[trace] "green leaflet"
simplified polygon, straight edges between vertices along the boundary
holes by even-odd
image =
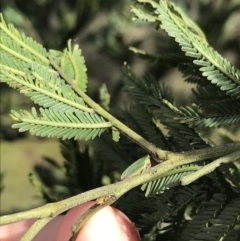
[[[157,194],[162,193],[171,188],[180,184],[181,178],[192,173],[196,172],[200,167],[196,165],[187,165],[183,166],[167,173],[166,172],[166,176],[163,177],[152,181],[147,183],[145,183],[141,186],[141,190],[144,191],[145,191],[145,195],[146,197],[151,196],[153,196]]]
[[[65,83],[63,79],[59,78],[56,74],[53,73],[49,67],[46,67],[37,63],[29,64],[27,63],[24,68],[24,72],[20,72],[15,68],[10,66],[5,58],[6,56],[4,52],[1,52],[1,58],[0,62],[1,70],[0,76],[2,82],[5,82],[9,85],[14,88],[20,89],[20,92],[27,96],[31,98],[33,102],[45,108],[52,108],[57,109],[68,112],[71,112],[80,110],[92,113],[93,111],[92,109],[87,107],[83,100],[78,96],[76,94],[69,85]],[[11,58],[11,62],[15,62],[15,60]]]
[[[185,55],[191,57],[194,64],[191,66],[197,67],[205,78],[226,93],[228,95],[238,99],[240,98],[240,71],[229,63],[227,60],[220,55],[207,43],[204,35],[197,25],[195,24],[169,1],[160,1],[159,5],[155,2],[150,0],[137,0],[143,5],[144,11],[141,11],[141,15],[137,14],[137,10],[132,11],[138,19],[145,21],[151,22],[154,20],[169,36],[174,38],[181,48]],[[150,16],[144,4],[150,5],[153,9],[152,17]],[[201,67],[210,66],[206,68]]]
[[[176,63],[172,59],[175,58],[171,55],[168,56],[171,60],[170,62],[173,66],[177,65],[179,69],[183,73],[187,80],[191,82],[199,83],[204,81],[206,90],[210,95],[208,98],[211,103],[206,105],[206,108],[202,109],[201,104],[192,104],[191,106],[181,107],[176,106],[172,101],[163,96],[151,95],[151,98],[159,101],[161,105],[171,109],[175,116],[174,118],[179,124],[188,125],[188,127],[194,128],[194,132],[198,127],[198,133],[200,128],[213,127],[219,127],[237,124],[240,122],[239,106],[240,88],[240,73],[238,69],[233,66],[224,58],[215,51],[208,43],[200,28],[179,9],[169,1],[160,1],[159,4],[154,1],[148,0],[137,0],[142,10],[133,8],[133,12],[138,19],[149,22],[156,22],[169,36],[174,38],[181,48],[182,54],[179,52],[180,59],[176,57]],[[127,86],[129,92],[131,96],[136,96],[139,100],[140,92],[149,92],[150,86],[146,80],[142,83],[147,83],[148,86],[145,91],[141,86],[137,87],[135,83],[128,83],[129,87]],[[143,51],[135,50],[138,54],[156,61],[164,61],[165,56],[155,56],[147,54]],[[219,96],[212,96],[212,88],[219,91],[219,95],[225,98],[221,99],[222,103],[219,103],[220,99]],[[145,104],[141,99],[139,103],[149,106],[152,100]],[[164,116],[168,115],[162,106],[162,111]],[[218,102],[212,101],[215,98]],[[152,7],[152,12],[148,9]],[[191,58],[186,58],[187,55]],[[147,98],[141,98],[144,100]]]
[[[40,108],[40,117],[35,108],[32,108],[32,113],[26,111],[22,111],[19,113],[13,110],[11,116],[16,120],[20,122],[11,126],[14,128],[18,128],[20,132],[29,131],[33,135],[44,137],[55,137],[65,139],[69,139],[74,138],[75,140],[80,139],[84,139],[86,140],[93,139],[97,136],[99,136],[103,133],[105,129],[112,126],[110,122],[106,122],[102,117],[94,113],[90,113],[79,111],[78,112],[66,113],[62,111],[53,110],[49,109],[44,109]]]
[[[81,56],[81,50],[79,49],[79,45],[75,44],[73,47],[70,39],[68,42],[68,47],[62,52],[61,52],[55,50],[51,50],[49,51],[52,57],[54,57],[54,61],[58,64],[66,75],[75,82],[75,83],[82,91],[86,92],[87,86],[87,77],[86,70],[87,70],[83,56]]]
[[[12,24],[6,24],[3,18],[3,14],[0,14],[0,34],[1,38],[0,47],[1,52],[4,51],[10,53],[15,57],[13,58],[26,62],[31,63],[35,61],[39,62],[44,65],[48,65],[49,63],[48,59],[46,58],[47,54],[47,52],[45,48],[40,44],[35,41],[31,38],[27,37],[22,33],[20,33],[17,29],[16,30]]]
[[[120,138],[120,134],[118,130],[116,128],[112,127],[111,131],[112,139],[113,141],[118,142]]]
[[[87,82],[86,67],[78,45],[71,47],[71,41],[68,42],[68,48],[62,52],[53,50],[47,52],[47,50],[30,38],[21,33],[10,24],[6,24],[1,14],[0,17],[0,52],[1,56],[0,61],[0,77],[1,81],[6,83],[13,88],[19,89],[21,93],[31,98],[32,101],[42,107],[37,111],[34,107],[31,113],[26,111],[18,113],[13,111],[11,116],[20,123],[14,124],[12,128],[18,128],[20,132],[29,131],[32,135],[54,137],[65,139],[93,139],[103,133],[106,128],[112,127],[111,123],[106,121],[91,108],[89,108],[85,102],[62,77],[60,73],[54,69],[50,60],[52,59],[63,73],[78,87],[85,92],[87,88]]]
[[[190,185],[185,187],[181,189],[174,189],[166,191],[164,194],[168,196],[167,203],[164,199],[164,195],[160,195],[156,198],[156,202],[154,199],[148,198],[148,203],[143,203],[146,205],[140,210],[137,211],[141,213],[141,217],[139,219],[137,227],[142,231],[148,232],[148,234],[145,234],[145,237],[149,235],[151,236],[155,236],[156,232],[163,231],[167,229],[160,224],[166,220],[171,223],[175,221],[168,218],[170,217],[179,215],[186,206],[189,203],[197,197],[200,191],[200,187],[196,185]],[[141,204],[137,203],[136,206]],[[204,193],[202,199],[204,198]],[[159,210],[156,212],[155,210]],[[150,239],[145,239],[148,240]]]
[[[207,202],[203,202],[197,213],[192,217],[192,222],[189,222],[184,228],[183,232],[181,236],[181,240],[185,241],[194,240],[223,240],[223,237],[225,237],[229,231],[238,221],[240,213],[240,198],[235,198],[228,202],[225,194],[215,193],[211,199],[211,200]]]
[[[0,77],[2,82],[5,82],[9,85],[14,88],[20,89],[20,92],[31,98],[35,103],[46,108],[52,108],[68,112],[81,110],[93,113],[94,111],[86,106],[83,100],[78,96],[76,94],[69,85],[67,85],[63,79],[59,78],[58,73],[50,65],[48,58],[48,53],[45,48],[43,48],[41,44],[37,43],[31,38],[27,37],[14,28],[12,24],[6,24],[1,14],[0,17],[0,52],[1,56],[0,61]],[[50,51],[53,55],[55,60],[60,64],[62,58],[62,66],[67,75],[74,79],[80,88],[84,91],[86,90],[87,77],[86,74],[86,68],[84,64],[84,60],[78,47],[71,48],[71,43],[69,40],[68,48],[64,53],[57,51]]]
[[[145,156],[139,159],[131,165],[123,172],[121,176],[121,180],[123,180],[127,178],[129,178],[137,174],[139,174],[143,172],[148,168],[152,167],[151,166],[150,156],[148,155]]]
[[[100,104],[102,107],[108,111],[110,110],[110,106],[109,108],[111,96],[108,91],[107,86],[105,83],[103,84],[102,84],[99,90],[99,94]]]
[[[151,164],[149,155],[143,157],[133,163],[142,151],[139,146],[130,142],[140,139],[128,134],[131,140],[119,139],[119,131],[124,134],[133,130],[149,142],[164,151],[177,152],[184,155],[185,151],[202,148],[214,144],[202,130],[207,127],[212,128],[240,123],[239,80],[239,72],[214,51],[208,44],[203,33],[194,23],[169,1],[161,0],[135,0],[143,4],[141,9],[131,9],[137,18],[149,22],[154,22],[176,40],[180,47],[178,51],[174,49],[155,55],[134,49],[135,53],[156,63],[163,62],[179,68],[186,81],[197,85],[198,102],[180,106],[164,85],[159,86],[157,77],[139,78],[128,71],[125,75],[125,86],[133,101],[123,115],[124,121],[130,128],[125,130],[115,125],[115,119],[111,119],[107,113],[97,111],[99,106],[92,105],[84,93],[87,87],[86,67],[79,46],[73,46],[68,41],[68,47],[62,52],[53,50],[49,51],[37,47],[30,38],[23,37],[7,25],[1,25],[1,42],[0,79],[18,90],[43,108],[17,112],[12,112],[12,116],[18,123],[14,127],[38,136],[58,137],[64,139],[93,139],[103,133],[108,128],[112,129],[94,141],[94,146],[83,143],[85,151],[78,152],[78,144],[72,141],[64,146],[68,154],[63,155],[68,162],[65,166],[70,188],[74,194],[80,185],[82,190],[87,190],[93,185],[91,176],[81,174],[89,174],[93,169],[92,176],[96,181],[101,173],[97,171],[98,161],[104,161],[99,170],[113,170],[104,168],[110,163],[116,165],[118,169],[126,168],[126,163],[132,163],[122,174],[123,185],[129,186],[136,177],[150,173],[154,175],[155,168],[146,170]],[[141,232],[143,241],[166,240],[179,240],[183,241],[196,240],[214,241],[240,240],[231,238],[231,230],[237,230],[240,218],[239,179],[239,169],[230,163],[219,166],[217,171],[211,173],[194,184],[183,186],[179,185],[185,176],[199,173],[215,161],[210,159],[198,165],[185,165],[165,172],[155,179],[142,185],[142,189],[149,198],[143,198],[143,192],[135,189],[117,204],[129,209],[135,218],[131,218]],[[100,90],[100,105],[108,112],[110,98],[104,86]],[[30,177],[40,194],[45,194],[35,177]],[[169,131],[161,131],[163,124]],[[92,159],[97,166],[88,164]],[[118,193],[118,188],[108,189]],[[238,141],[232,137],[231,142]],[[149,151],[153,156],[156,152]],[[104,192],[108,195],[109,191]]]

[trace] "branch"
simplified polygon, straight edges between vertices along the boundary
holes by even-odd
[[[225,156],[231,153],[239,155],[240,142],[232,143],[223,145],[185,152],[173,152],[162,150],[146,140],[119,121],[96,103],[82,91],[78,88],[76,84],[66,76],[60,68],[49,55],[50,62],[59,73],[72,87],[93,110],[112,123],[111,124],[128,137],[148,151],[155,159],[161,163],[140,173],[125,179],[117,183],[91,190],[86,192],[69,198],[55,203],[50,203],[38,208],[28,211],[6,216],[0,217],[0,225],[1,225],[25,219],[37,218],[42,220],[37,221],[26,234],[23,240],[28,240],[32,237],[51,219],[59,214],[85,202],[103,197],[110,196],[116,197],[116,200],[133,188],[141,184],[152,181],[166,175],[166,173],[173,170],[178,167],[183,165],[218,157]]]
[[[21,239],[21,241],[28,241],[32,240],[39,231],[53,218],[51,217],[45,217],[47,218],[43,218],[36,221],[28,230]]]
[[[96,203],[85,212],[72,227],[72,235],[69,241],[75,241],[79,231],[85,223],[87,221],[92,217],[99,211],[103,209],[105,207],[110,205],[116,201],[116,197],[114,196],[108,196],[96,200]]]
[[[225,156],[223,156],[212,162],[206,165],[199,170],[191,174],[185,176],[181,178],[181,184],[183,185],[187,185],[191,183],[201,177],[212,172],[223,163],[227,163],[239,160],[240,158],[240,151],[235,151],[237,152],[234,152]]]
[[[124,194],[133,188],[144,183],[149,182],[162,177],[165,176],[166,172],[170,171],[180,166],[220,156],[229,154],[233,152],[239,151],[240,147],[240,142],[229,144],[197,150],[190,151],[185,153],[169,153],[168,157],[172,158],[155,166],[151,168],[145,170],[145,172],[136,175],[116,183],[94,189],[77,195],[55,203],[50,203],[38,208],[33,209],[28,211],[22,212],[16,214],[8,215],[0,217],[0,225],[2,225],[26,219],[51,217],[52,218],[78,205],[86,202],[92,200],[107,196],[115,196],[117,200]]]
[[[112,125],[116,128],[123,134],[142,147],[158,162],[166,161],[167,160],[181,161],[186,158],[191,164],[191,160],[197,161],[202,160],[219,157],[220,156],[225,155],[238,150],[240,143],[238,144],[234,143],[226,145],[218,146],[195,150],[184,153],[172,152],[163,150],[157,147],[153,144],[148,141],[128,127],[121,122],[105,110],[98,104],[95,102],[78,87],[76,83],[67,76],[57,64],[54,60],[50,54],[48,55],[51,65],[57,70],[60,75],[87,104],[97,113],[112,123]]]
[[[118,129],[122,133],[149,152],[154,158],[166,160],[165,155],[166,151],[160,150],[159,149],[158,153],[161,156],[157,157],[155,155],[157,148],[155,145],[149,142],[141,136],[132,130],[117,119],[105,110],[98,104],[95,102],[78,87],[76,83],[67,76],[57,64],[54,60],[50,53],[49,53],[48,57],[49,57],[50,62],[55,69],[57,70],[60,75],[86,103],[97,113],[112,123],[112,125]]]

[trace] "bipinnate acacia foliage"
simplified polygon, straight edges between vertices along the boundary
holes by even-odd
[[[107,115],[101,114],[101,108],[86,95],[88,81],[84,59],[78,46],[68,42],[67,48],[62,51],[47,50],[40,44],[16,30],[13,25],[7,24],[1,15],[0,32],[1,40],[0,79],[29,98],[40,107],[30,110],[12,111],[11,115],[17,123],[12,126],[20,131],[29,131],[33,135],[44,137],[56,137],[62,139],[62,152],[66,160],[66,173],[69,179],[69,190],[73,190],[68,195],[76,194],[80,186],[85,190],[95,187],[93,179],[99,178],[98,174],[91,172],[90,179],[86,177],[81,167],[91,171],[94,166],[85,162],[79,163],[76,157],[90,160],[90,151],[95,154],[94,161],[103,160],[107,163],[113,162],[121,171],[134,161],[147,153],[138,145],[138,140],[130,140],[118,133],[123,131]],[[181,106],[176,103],[169,89],[164,85],[159,85],[158,81],[152,76],[140,78],[134,75],[128,66],[124,67],[123,82],[131,101],[130,107],[115,113],[118,119],[126,123],[130,128],[161,149],[178,152],[182,152],[216,145],[205,133],[206,128],[215,130],[221,127],[237,126],[240,122],[240,71],[232,65],[209,45],[205,36],[201,29],[178,8],[169,1],[138,0],[131,10],[137,20],[145,21],[156,25],[177,42],[178,48],[163,55],[147,53],[142,49],[130,48],[139,56],[150,60],[154,60],[156,64],[165,62],[170,66],[177,67],[183,74],[185,81],[195,83],[194,93],[195,101],[185,106]],[[164,177],[142,185],[141,190],[133,190],[117,202],[116,206],[126,212],[139,229],[143,240],[150,241],[156,240],[187,241],[193,240],[218,241],[240,240],[240,175],[239,158],[233,162],[231,158],[227,160],[211,173],[206,170],[205,176],[188,185],[180,185],[186,176],[193,175],[213,160],[186,165],[171,171]],[[78,151],[78,143],[71,140],[91,140],[95,141],[84,143],[85,147]],[[159,123],[165,126],[168,131],[167,137],[161,129]],[[49,201],[54,200],[45,193],[44,197]],[[125,136],[132,137],[126,131]]]

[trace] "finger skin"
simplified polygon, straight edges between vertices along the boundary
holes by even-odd
[[[120,211],[110,206],[107,206],[95,214],[82,228],[76,240],[77,241],[96,241],[100,240],[109,241],[136,241],[140,240],[138,232],[136,229],[134,224]],[[57,241],[63,241],[68,240],[71,235],[71,227],[85,211],[91,207],[95,202],[88,202],[71,210],[67,213],[60,226],[59,231],[57,235]]]
[[[29,227],[34,223],[36,219],[29,219],[31,220],[26,220],[13,223],[6,225],[1,226],[0,229],[0,240],[3,241],[19,241],[20,239],[24,234]]]
[[[28,219],[30,220],[26,220],[13,223],[6,225],[0,227],[0,240],[3,241],[19,241],[32,224],[37,220],[35,219]],[[61,215],[59,215],[52,220],[34,237],[33,241],[39,241],[46,240],[50,241],[55,240],[56,234],[62,219],[65,217]]]
[[[104,208],[93,216],[82,228],[79,233],[76,241],[96,241],[100,240],[109,241],[138,241],[140,240],[138,232],[136,229],[134,224],[120,211],[109,206]],[[71,234],[71,227],[86,210],[92,206],[96,202],[87,202],[76,207],[72,209],[65,215],[60,215],[56,217],[47,224],[36,236],[32,241],[40,241],[44,240],[53,241],[68,241]],[[0,227],[0,241],[19,241],[20,239],[29,228],[37,219],[32,219],[30,220],[26,220],[14,223]]]

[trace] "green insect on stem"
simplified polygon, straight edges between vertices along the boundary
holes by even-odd
[[[150,157],[151,156],[147,155],[141,158],[136,161],[131,165],[123,172],[121,176],[121,180],[132,177],[143,172],[147,169],[151,167],[151,164]]]

